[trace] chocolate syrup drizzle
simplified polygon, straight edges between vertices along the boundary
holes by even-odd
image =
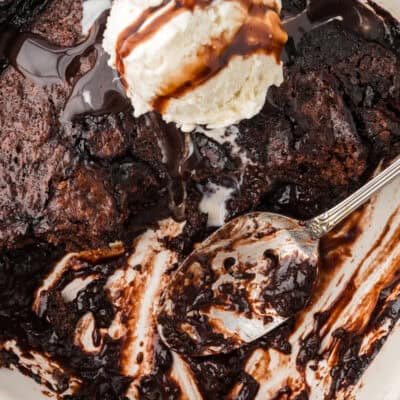
[[[168,83],[162,94],[154,98],[152,102],[153,109],[161,113],[163,112],[172,98],[179,98],[210,80],[226,67],[233,58],[237,56],[247,57],[255,53],[264,53],[273,55],[277,62],[280,62],[282,50],[287,40],[286,34],[279,27],[280,23],[277,10],[268,5],[255,3],[251,0],[239,0],[248,13],[247,21],[239,29],[232,39],[228,40],[224,37],[216,38],[199,50],[196,64],[185,67],[186,72],[181,74],[180,80]],[[121,76],[124,77],[125,69],[123,61],[138,45],[148,40],[163,26],[183,11],[192,10],[196,7],[204,8],[213,1],[164,1],[158,6],[149,8],[143,12],[135,22],[124,30],[119,36],[116,47],[117,60],[116,64]],[[263,20],[267,18],[274,21],[272,25],[278,27],[274,33]],[[166,10],[158,15],[142,29],[143,24],[163,8]]]

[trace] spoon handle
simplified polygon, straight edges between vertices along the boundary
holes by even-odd
[[[343,220],[350,214],[357,209],[373,196],[374,194],[400,174],[400,158],[399,158],[387,168],[376,176],[350,196],[331,209],[310,220],[305,223],[311,234],[316,239],[320,238],[323,236]]]

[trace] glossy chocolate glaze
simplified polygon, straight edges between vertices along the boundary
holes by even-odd
[[[117,74],[114,69],[110,68],[108,64],[109,57],[102,47],[103,35],[108,15],[108,12],[104,12],[95,23],[90,32],[86,41],[89,46],[88,50],[94,51],[96,56],[96,60],[95,64],[91,70],[77,80],[63,111],[62,120],[70,121],[76,116],[85,114],[96,115],[102,115],[105,113],[117,113],[121,111],[129,109],[130,103],[126,98],[124,89]]]
[[[29,33],[21,33],[11,28],[0,31],[0,58],[6,58],[19,72],[39,85],[46,86],[54,84],[61,84],[66,81],[70,82],[75,78],[80,59],[94,51],[96,55],[96,63],[88,73],[77,79],[70,97],[65,105],[62,120],[66,122],[71,121],[74,117],[85,114],[97,115],[107,113],[114,113],[126,109],[129,105],[122,86],[115,71],[108,66],[108,57],[101,45],[108,12],[105,12],[96,22],[90,31],[88,37],[80,44],[70,47],[61,47],[49,43],[40,36]]]

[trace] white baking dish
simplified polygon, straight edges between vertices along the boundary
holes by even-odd
[[[396,325],[380,352],[364,374],[360,381],[350,394],[345,394],[343,398],[354,397],[358,399],[373,400],[400,400],[400,322]],[[349,274],[355,267],[356,260],[364,257],[375,243],[376,239],[383,230],[393,212],[399,211],[395,221],[398,225],[400,218],[400,179],[397,179],[377,196],[362,216],[365,222],[365,229],[354,246],[354,254],[341,267],[336,274]],[[49,399],[49,394],[44,387],[37,384],[31,379],[15,371],[1,369],[0,374],[0,400],[41,400]],[[377,2],[389,11],[396,17],[400,19],[400,0],[377,0]],[[95,6],[103,7],[108,4],[109,0],[89,0],[85,6],[87,10],[98,13],[99,9]],[[325,298],[335,298],[336,285],[331,285],[323,296]],[[93,18],[87,15],[85,20],[88,24]],[[379,252],[379,247],[375,250]]]

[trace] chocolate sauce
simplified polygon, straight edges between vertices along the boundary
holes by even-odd
[[[69,48],[62,48],[51,44],[41,37],[31,33],[20,33],[11,29],[1,33],[1,50],[0,55],[8,59],[11,64],[22,74],[27,78],[42,86],[54,84],[59,84],[71,79],[73,75],[68,70],[76,59],[82,56],[92,45],[90,35],[87,43],[86,41],[77,46]]]
[[[74,86],[71,94],[65,106],[62,116],[62,121],[70,121],[76,116],[85,114],[98,115],[114,113],[126,110],[131,106],[128,98],[115,70],[109,67],[108,62],[109,56],[105,53],[100,44],[96,44],[94,48],[96,53],[96,61],[94,67],[77,81]]]
[[[116,60],[117,68],[122,76],[124,75],[124,69],[123,58],[127,57],[139,44],[151,38],[160,28],[182,12],[188,10],[193,11],[195,7],[199,7],[203,8],[210,4],[213,0],[179,0],[172,2],[169,0],[164,0],[159,6],[150,7],[144,11],[134,23],[126,28],[119,36],[116,47],[117,61]],[[160,10],[168,5],[168,3],[172,3],[166,12],[158,16],[141,30],[140,30],[144,24],[148,20]]]
[[[167,4],[170,0],[164,0],[160,5],[148,8],[147,10],[143,12],[137,20],[120,34],[116,46],[116,65],[119,72],[123,80],[125,70],[124,65],[122,59],[128,55],[139,42],[133,41],[132,36],[137,34],[138,31],[146,21],[150,17]],[[154,29],[150,29],[146,29],[147,35],[156,33]],[[144,40],[144,34],[141,35],[141,40]]]
[[[184,134],[173,124],[167,124],[160,138],[163,144],[165,161],[170,177],[168,187],[170,201],[169,203],[169,207],[175,219],[182,220],[185,218],[185,207],[184,203],[186,198],[186,183],[184,175],[183,166],[186,146]]]
[[[114,113],[128,109],[130,105],[129,99],[126,96],[125,91],[116,71],[108,65],[109,57],[102,46],[102,41],[108,15],[108,11],[105,11],[94,24],[86,41],[89,46],[88,49],[94,50],[96,57],[96,62],[92,69],[78,80],[75,84],[63,112],[62,120],[72,120],[74,116],[85,114],[99,115],[109,113]]]
[[[168,191],[169,202],[168,207],[173,217],[177,220],[183,220],[185,216],[186,184],[189,172],[186,167],[186,157],[187,147],[185,134],[179,130],[175,124],[169,123],[165,123],[160,116],[155,113],[149,113],[143,118],[148,118],[158,138],[158,142],[163,158],[163,163],[167,171]]]
[[[275,36],[273,32],[269,32],[269,28],[261,22],[251,19],[254,17],[270,13],[271,17],[276,19],[275,23],[279,25],[278,16],[265,6],[251,5],[248,10],[250,16],[249,21],[240,28],[231,41],[220,39],[213,40],[211,44],[203,46],[199,53],[199,59],[197,64],[191,67],[189,73],[183,75],[181,82],[172,82],[168,88],[164,90],[164,93],[153,100],[153,105],[154,109],[162,113],[168,105],[170,98],[179,98],[191,91],[207,82],[228,66],[229,62],[235,57],[239,56],[244,57],[260,52],[273,55],[278,64],[281,58],[281,52],[286,40],[285,36]]]
[[[124,89],[115,70],[108,66],[108,57],[102,47],[102,43],[108,12],[104,12],[95,23],[84,41],[75,46],[63,47],[49,43],[40,36],[30,33],[22,33],[15,31],[11,27],[0,33],[0,58],[5,58],[24,76],[39,85],[44,86],[66,82],[72,82],[78,71],[80,58],[85,56],[94,51],[96,56],[96,62],[92,69],[76,81],[71,94],[66,104],[61,118],[62,122],[71,121],[74,117],[88,113],[95,115],[118,112],[128,108],[130,103],[126,97]]]

